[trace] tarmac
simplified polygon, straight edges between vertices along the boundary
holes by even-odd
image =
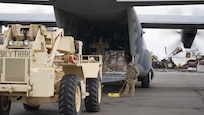
[[[204,73],[190,72],[186,72],[164,71],[156,71],[155,76],[152,82],[150,88],[141,88],[141,83],[137,82],[135,96],[133,97],[128,96],[126,97],[108,97],[108,92],[118,92],[123,83],[121,80],[121,82],[109,83],[103,84],[103,90],[101,107],[101,111],[96,113],[90,113],[85,111],[85,107],[83,105],[82,111],[82,115],[204,115]],[[25,111],[21,103],[13,103],[11,109],[10,115],[59,115],[58,110],[58,104],[56,103],[43,104],[38,111]]]

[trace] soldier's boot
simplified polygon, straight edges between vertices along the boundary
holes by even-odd
[[[134,93],[131,93],[131,97],[134,97]]]
[[[128,95],[124,93],[120,95],[122,96],[120,97],[126,97]]]
[[[134,89],[133,91],[132,89],[130,95],[132,97],[134,97],[135,93]]]

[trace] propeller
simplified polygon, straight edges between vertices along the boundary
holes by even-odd
[[[189,6],[174,6],[174,8],[168,11],[169,14],[180,15],[191,15],[196,16],[204,14],[202,13],[204,9],[203,8],[202,6],[198,5],[191,5]],[[198,29],[197,28],[197,32],[194,40],[192,44],[191,49],[198,49],[200,51],[201,49],[204,53],[204,47],[202,47],[204,41],[203,37],[204,39],[204,30]],[[177,43],[173,43],[176,45],[171,45],[171,47],[175,47],[175,48],[177,47],[179,43],[178,43],[179,41],[182,42],[181,40],[177,41],[179,40],[175,41]],[[179,32],[176,30],[177,32],[170,30],[171,32],[169,33],[175,33],[173,34],[179,33],[177,34],[182,34],[181,29]],[[192,29],[192,33],[194,33],[193,31]],[[181,36],[182,35],[178,36],[181,37]],[[182,47],[183,49],[183,44]],[[189,28],[190,30],[190,27]]]
[[[192,45],[192,49],[198,49],[199,52],[204,53],[204,49],[203,45],[204,41],[204,29],[199,29],[198,28],[197,33],[195,37],[194,41]],[[193,7],[192,13],[195,15],[203,15],[204,8],[202,7]]]
[[[191,48],[194,49],[198,49],[200,53],[201,52],[204,53],[204,49],[203,45],[204,41],[204,29],[198,29],[197,33]]]
[[[166,48],[167,54],[171,53],[174,49],[178,47],[182,47],[181,36],[180,37],[181,31],[181,29],[167,29],[160,33],[163,38],[166,42],[164,43]]]

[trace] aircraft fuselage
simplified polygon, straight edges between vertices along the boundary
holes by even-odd
[[[60,2],[59,2],[56,0],[51,0],[54,6],[72,14],[73,14],[78,17],[84,19],[96,21],[106,21],[119,20],[127,18],[126,11],[128,7],[131,7],[131,5],[127,3],[117,3],[116,0],[88,0],[84,1],[78,0],[60,0]]]

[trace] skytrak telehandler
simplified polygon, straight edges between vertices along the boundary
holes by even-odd
[[[43,25],[27,25],[13,24],[8,26],[8,30],[4,31],[4,43],[0,47],[0,115],[8,115],[11,107],[11,102],[21,102],[27,111],[34,110],[38,110],[41,104],[52,102],[58,102],[60,115],[77,115],[81,114],[82,99],[84,99],[86,111],[91,112],[96,112],[100,111],[101,96],[102,64],[102,57],[99,55],[82,55],[82,42],[80,41],[74,40],[74,38],[70,36],[64,36],[63,29],[58,29],[50,31]]]

